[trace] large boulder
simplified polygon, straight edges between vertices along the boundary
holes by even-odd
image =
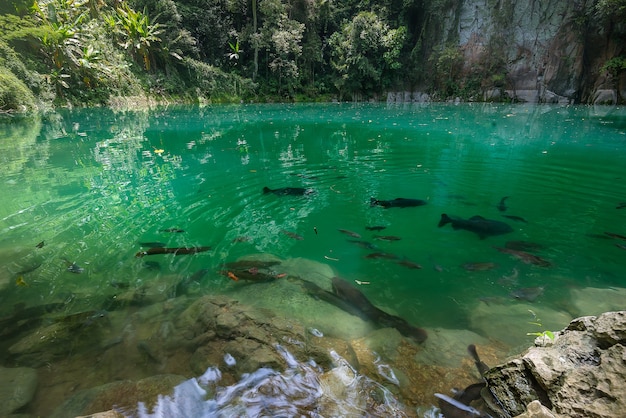
[[[30,402],[34,395],[38,381],[36,369],[22,367],[14,368],[8,368],[0,367],[0,376],[3,376],[0,380],[0,416],[5,416],[17,410]]]
[[[563,330],[557,333],[553,340],[545,336],[536,338],[535,345],[522,356],[490,370],[485,376],[489,390],[496,398],[503,409],[502,416],[514,416],[526,413],[526,406],[536,400],[559,415],[575,418],[612,418],[623,417],[626,409],[626,311],[604,313],[598,317],[592,316],[575,319]]]

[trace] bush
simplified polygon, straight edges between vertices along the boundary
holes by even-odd
[[[37,109],[35,96],[30,89],[9,70],[5,67],[0,67],[0,112],[22,112],[33,111]]]

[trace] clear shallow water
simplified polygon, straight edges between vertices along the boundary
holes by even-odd
[[[133,288],[159,279],[163,293],[181,276],[207,268],[209,272],[196,293],[237,293],[237,284],[217,273],[224,263],[249,254],[268,253],[286,259],[301,257],[330,265],[338,275],[350,281],[370,282],[359,289],[376,305],[422,327],[468,328],[468,309],[486,296],[510,299],[510,292],[520,288],[544,286],[545,292],[534,303],[566,310],[569,289],[577,287],[626,287],[625,240],[607,239],[605,232],[626,235],[626,209],[615,208],[626,199],[626,110],[617,108],[484,105],[448,105],[406,106],[329,104],[325,105],[264,105],[179,108],[131,112],[91,109],[62,112],[45,120],[13,121],[0,127],[0,197],[0,317],[8,317],[16,308],[69,300],[68,313],[99,307],[119,290],[110,284],[121,282]],[[514,232],[481,240],[472,232],[437,226],[442,213],[468,218],[475,215],[508,223]],[[548,268],[529,265],[496,250],[510,240],[525,240],[545,246],[536,253],[553,264]],[[140,242],[164,242],[168,247],[211,246],[212,251],[191,256],[158,255],[136,259]],[[428,205],[409,208],[370,207],[370,197],[388,200],[398,197],[425,199]],[[262,194],[263,187],[308,187],[314,192],[304,197]],[[422,266],[414,270],[386,258],[365,258],[374,251],[389,253]],[[463,263],[495,262],[492,271],[466,271]],[[377,249],[365,249],[338,228],[355,232]],[[65,258],[85,269],[81,274],[68,273]],[[396,241],[376,240],[376,234],[401,237]],[[146,268],[145,261],[159,262],[160,271]],[[366,231],[365,226],[386,226],[382,232]],[[505,195],[507,210],[502,212],[496,206]],[[523,217],[528,223],[507,219],[503,215]],[[169,228],[183,229],[182,233],[162,232]],[[304,239],[293,239],[283,231],[295,233]],[[517,281],[500,280],[516,273]]]

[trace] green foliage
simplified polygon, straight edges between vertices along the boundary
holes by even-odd
[[[148,16],[144,13],[136,11],[130,7],[128,3],[124,1],[120,6],[116,8],[116,14],[105,16],[105,21],[111,31],[118,40],[120,46],[129,52],[136,62],[141,62],[146,70],[150,70],[152,66],[154,49],[153,44],[162,41],[158,36],[162,33],[161,25],[157,23],[151,24]]]
[[[612,17],[618,19],[623,19],[626,15],[626,0],[598,0],[596,6],[596,10],[598,14],[604,17]]]
[[[547,338],[551,340],[554,340],[555,336],[552,332],[548,330],[545,330],[541,332],[530,332],[525,335],[539,337],[541,337],[545,340]],[[535,312],[529,309],[528,311],[530,312],[533,317],[533,321],[529,323],[532,325],[538,326],[539,328],[543,327],[540,320],[535,313]]]
[[[333,59],[331,63],[338,75],[335,84],[339,91],[348,94],[363,94],[368,96],[380,93],[392,83],[393,70],[400,68],[399,60],[400,52],[406,33],[406,28],[391,29],[375,14],[371,12],[361,12],[343,26],[340,32],[335,32],[329,39]]]
[[[600,71],[607,72],[613,76],[613,77],[617,77],[621,72],[626,70],[626,57],[622,56],[617,56],[619,57],[614,57],[609,60],[605,62]]]
[[[36,109],[36,101],[35,97],[28,87],[9,70],[7,68],[0,66],[0,113],[13,112],[21,112],[32,111]]]

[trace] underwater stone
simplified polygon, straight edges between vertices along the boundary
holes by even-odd
[[[38,380],[36,370],[24,367],[14,368],[8,368],[0,367],[0,376],[3,376],[0,380],[0,416],[5,416],[17,410],[30,402],[34,395],[37,385]]]

